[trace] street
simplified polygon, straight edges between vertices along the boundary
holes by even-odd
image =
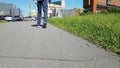
[[[30,26],[36,23],[35,21],[26,21],[24,22],[19,22],[1,23],[0,26],[0,68],[120,68],[120,57],[113,53],[99,47],[88,41],[73,35],[50,24],[48,24],[46,29],[38,28]]]

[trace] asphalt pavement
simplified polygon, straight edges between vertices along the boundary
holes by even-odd
[[[36,23],[35,21],[28,21],[26,22],[19,22],[1,23],[0,26],[0,68],[120,68],[120,57],[117,55],[111,52],[96,46],[96,45],[90,42],[79,37],[75,36],[71,34],[52,25],[48,24],[46,29],[44,29],[30,26]]]

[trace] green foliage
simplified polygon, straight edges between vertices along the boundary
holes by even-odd
[[[90,14],[92,15],[79,16],[77,17],[73,17],[57,18],[49,19],[49,22],[54,25],[59,27],[69,32],[78,36],[80,36],[88,40],[93,42],[93,43],[97,44],[102,47],[106,49],[108,49],[119,54],[120,54],[120,21],[119,17],[120,19],[120,14],[92,14],[94,15]]]
[[[110,8],[106,9],[104,9],[100,12],[103,13],[120,13],[120,8]]]
[[[2,20],[0,20],[0,23],[6,23],[8,21]]]
[[[79,16],[88,15],[92,14],[94,13],[90,12],[85,13],[87,12],[83,12],[79,14],[81,15]]]
[[[108,8],[108,12],[113,13],[120,13],[120,8]]]
[[[101,9],[101,13],[107,14],[110,13],[107,9],[103,9],[102,11]]]

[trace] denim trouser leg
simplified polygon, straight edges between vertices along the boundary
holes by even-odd
[[[40,3],[38,4],[37,5],[38,10],[37,15],[37,25],[40,26],[41,22],[42,10],[42,4]]]
[[[44,15],[44,19],[43,17],[44,21],[45,22],[47,23],[48,13],[48,9],[47,0],[43,0],[45,1],[42,3]]]

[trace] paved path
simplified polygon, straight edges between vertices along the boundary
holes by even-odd
[[[120,58],[114,54],[103,49],[99,48],[93,44],[87,41],[70,34],[49,24],[48,25],[47,29],[38,28],[30,26],[34,24],[34,22],[17,22],[15,23],[8,23],[0,24],[0,68],[120,68]]]

